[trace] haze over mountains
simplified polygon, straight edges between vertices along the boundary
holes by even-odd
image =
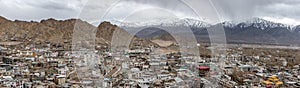
[[[218,24],[222,24],[222,28],[224,29],[226,37],[228,43],[246,43],[265,44],[288,45],[298,45],[300,44],[300,40],[297,39],[300,37],[300,25],[295,25],[297,26],[278,23],[273,22],[259,18],[251,18],[253,19],[249,19],[241,21],[228,21],[220,23]],[[144,28],[146,30],[143,30],[136,34],[138,37],[151,38],[160,38],[163,40],[170,39],[170,34],[162,29],[163,28],[167,28],[172,26],[176,26],[178,27],[183,26],[190,29],[186,29],[181,31],[176,31],[175,35],[182,35],[189,36],[192,34],[188,34],[184,33],[188,30],[191,30],[199,42],[209,42],[209,36],[207,27],[214,26],[214,25],[206,23],[206,22],[198,19],[194,19],[186,18],[187,19],[182,19],[162,21],[156,21],[159,23],[150,23],[154,21],[136,23],[122,22],[115,22],[115,24],[119,25],[123,28],[134,29]]]

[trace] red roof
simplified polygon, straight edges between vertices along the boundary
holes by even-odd
[[[209,69],[209,66],[197,66],[198,69]]]

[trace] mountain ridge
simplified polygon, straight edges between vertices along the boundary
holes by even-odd
[[[110,46],[111,44],[111,39],[113,35],[113,34],[116,30],[120,30],[119,32],[130,35],[130,34],[125,31],[117,26],[112,24],[109,22],[102,22],[97,26],[95,26],[79,19],[75,19],[57,20],[53,18],[44,19],[38,22],[36,21],[24,21],[18,20],[12,21],[0,16],[0,42],[9,41],[18,41],[23,42],[26,44],[30,44],[38,42],[49,42],[53,44],[66,44],[70,45],[72,43],[72,39],[74,32],[74,27],[79,26],[81,27],[79,28],[85,28],[97,30],[95,37],[95,43],[98,47],[98,45]],[[146,43],[153,44],[147,40],[144,40]],[[136,39],[138,38],[133,38]]]
[[[198,42],[210,42],[209,35],[207,27],[214,26],[205,22],[200,19],[193,19],[189,18],[185,19],[169,20],[165,24],[159,23],[155,23],[155,25],[151,25],[151,23],[147,23],[146,25],[142,26],[146,30],[143,30],[136,34],[132,34],[131,32],[126,30],[126,25],[121,26],[112,22],[105,21],[100,23],[98,26],[95,26],[79,19],[74,19],[58,20],[51,18],[42,20],[38,22],[34,21],[24,21],[16,20],[12,21],[0,16],[0,33],[1,31],[0,41],[20,41],[35,42],[39,41],[46,42],[48,41],[54,43],[64,43],[66,40],[71,41],[73,36],[74,28],[77,24],[83,26],[97,30],[96,35],[96,39],[95,41],[96,45],[110,45],[114,31],[118,31],[127,36],[134,36],[134,40],[143,40],[145,44],[153,44],[150,40],[157,39],[161,38],[158,36],[163,36],[162,40],[170,40],[174,41],[174,38],[167,32],[162,29],[166,26],[172,27],[176,27],[185,26],[184,28],[188,28],[192,31],[193,35],[189,34],[184,30],[173,32],[179,35],[190,36],[195,36]],[[237,23],[224,22],[222,23],[226,36],[228,43],[248,43],[271,44],[296,45],[300,45],[300,40],[297,39],[300,37],[300,25],[295,26],[291,27],[292,26],[273,22],[258,18],[250,21],[241,21]],[[153,28],[146,26],[154,26]],[[135,25],[134,27],[140,27]],[[163,20],[159,22],[164,22]]]
[[[234,22],[235,21],[227,21],[219,23],[220,24],[221,24],[224,29],[228,43],[249,43],[268,44],[272,44],[293,45],[299,45],[300,43],[297,39],[300,35],[299,33],[300,31],[300,25],[294,26],[270,21],[260,18],[255,18],[251,19]],[[194,26],[193,23],[200,24],[195,22],[197,22],[201,22],[203,21],[198,21],[194,22],[189,20],[190,24],[186,25],[181,25],[186,23],[176,23],[179,22],[185,22],[183,21],[174,21],[174,24],[180,24],[175,26],[176,27],[185,26],[180,28],[188,28],[192,31],[194,36],[197,38],[198,42],[210,42],[207,26],[208,27],[212,25],[200,26]],[[159,39],[159,37],[152,36],[154,35],[159,36],[164,35],[170,35],[168,36],[173,37],[162,29],[163,28],[168,28],[168,26],[173,26],[175,25],[149,25],[148,23],[149,27],[145,27],[144,25],[138,26],[133,26],[134,27],[139,28],[143,28],[140,32],[136,34],[140,37],[152,37],[156,39]],[[176,30],[175,34],[179,34],[187,36],[190,35],[189,33]],[[132,27],[132,26],[127,27],[124,25],[123,27],[124,29]],[[166,36],[161,40],[169,39],[173,39],[171,38],[166,38]],[[172,24],[172,23],[173,22],[169,22],[168,24]],[[149,31],[152,30],[153,28],[153,31]],[[160,23],[155,23],[158,24]]]

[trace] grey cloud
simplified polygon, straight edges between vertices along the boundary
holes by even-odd
[[[233,20],[242,18],[261,17],[267,16],[274,17],[283,17],[290,18],[298,20],[300,20],[298,15],[300,12],[299,8],[300,2],[299,0],[214,0],[214,5],[215,3],[217,7],[219,12],[221,13],[224,19],[229,20]]]
[[[69,10],[74,10],[71,8],[66,6],[66,3],[61,3],[65,1],[56,2],[54,1],[36,1],[32,2],[28,1],[29,2],[24,2],[31,6],[45,9],[56,10],[60,10],[64,9]]]
[[[216,14],[213,14],[213,9],[208,1],[208,0],[152,0],[122,0],[114,7],[113,6],[117,0],[25,0],[0,0],[0,14],[7,17],[11,19],[32,20],[40,21],[39,20],[51,17],[61,19],[73,18],[78,17],[88,21],[92,23],[96,23],[100,21],[102,16],[109,10],[112,11],[107,14],[107,19],[120,19],[129,14],[132,14],[135,10],[146,7],[153,7],[168,10],[181,17],[197,17],[193,9],[195,8],[191,8],[184,2],[188,2],[192,5],[199,5],[195,7],[200,10],[197,10],[203,18],[216,18]],[[211,0],[217,11],[219,15],[222,20],[233,20],[243,18],[258,17],[262,17],[266,16],[271,17],[282,17],[294,19],[300,22],[300,16],[298,16],[300,13],[300,0]],[[144,15],[147,14],[151,15],[153,11],[148,12],[144,10],[142,15],[137,15],[139,11],[136,13],[134,13],[137,19],[140,17],[148,17]],[[161,14],[154,14],[158,16]],[[109,9],[109,7],[113,7],[113,8]],[[161,15],[165,15],[162,12]]]
[[[300,18],[299,14],[300,16],[300,9],[297,8],[300,8],[300,4],[299,3],[295,5],[283,4],[276,4],[264,6],[259,7],[260,9],[261,15],[273,15],[282,17],[286,17],[295,18],[299,19]]]
[[[46,19],[51,17],[59,19],[73,18],[77,16],[83,4],[81,0],[59,0],[61,1],[46,0],[40,1],[42,0],[26,0],[28,1],[22,0],[2,0],[0,4],[1,11],[1,15],[2,15],[13,20],[15,19],[24,20],[33,20],[38,21],[42,19]]]

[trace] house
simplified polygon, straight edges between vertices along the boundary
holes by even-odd
[[[66,76],[64,75],[59,75],[55,77],[55,83],[60,85],[61,84],[66,83]]]
[[[141,69],[137,68],[131,68],[130,70],[132,73],[132,77],[135,78],[140,78],[143,72],[139,70]]]

